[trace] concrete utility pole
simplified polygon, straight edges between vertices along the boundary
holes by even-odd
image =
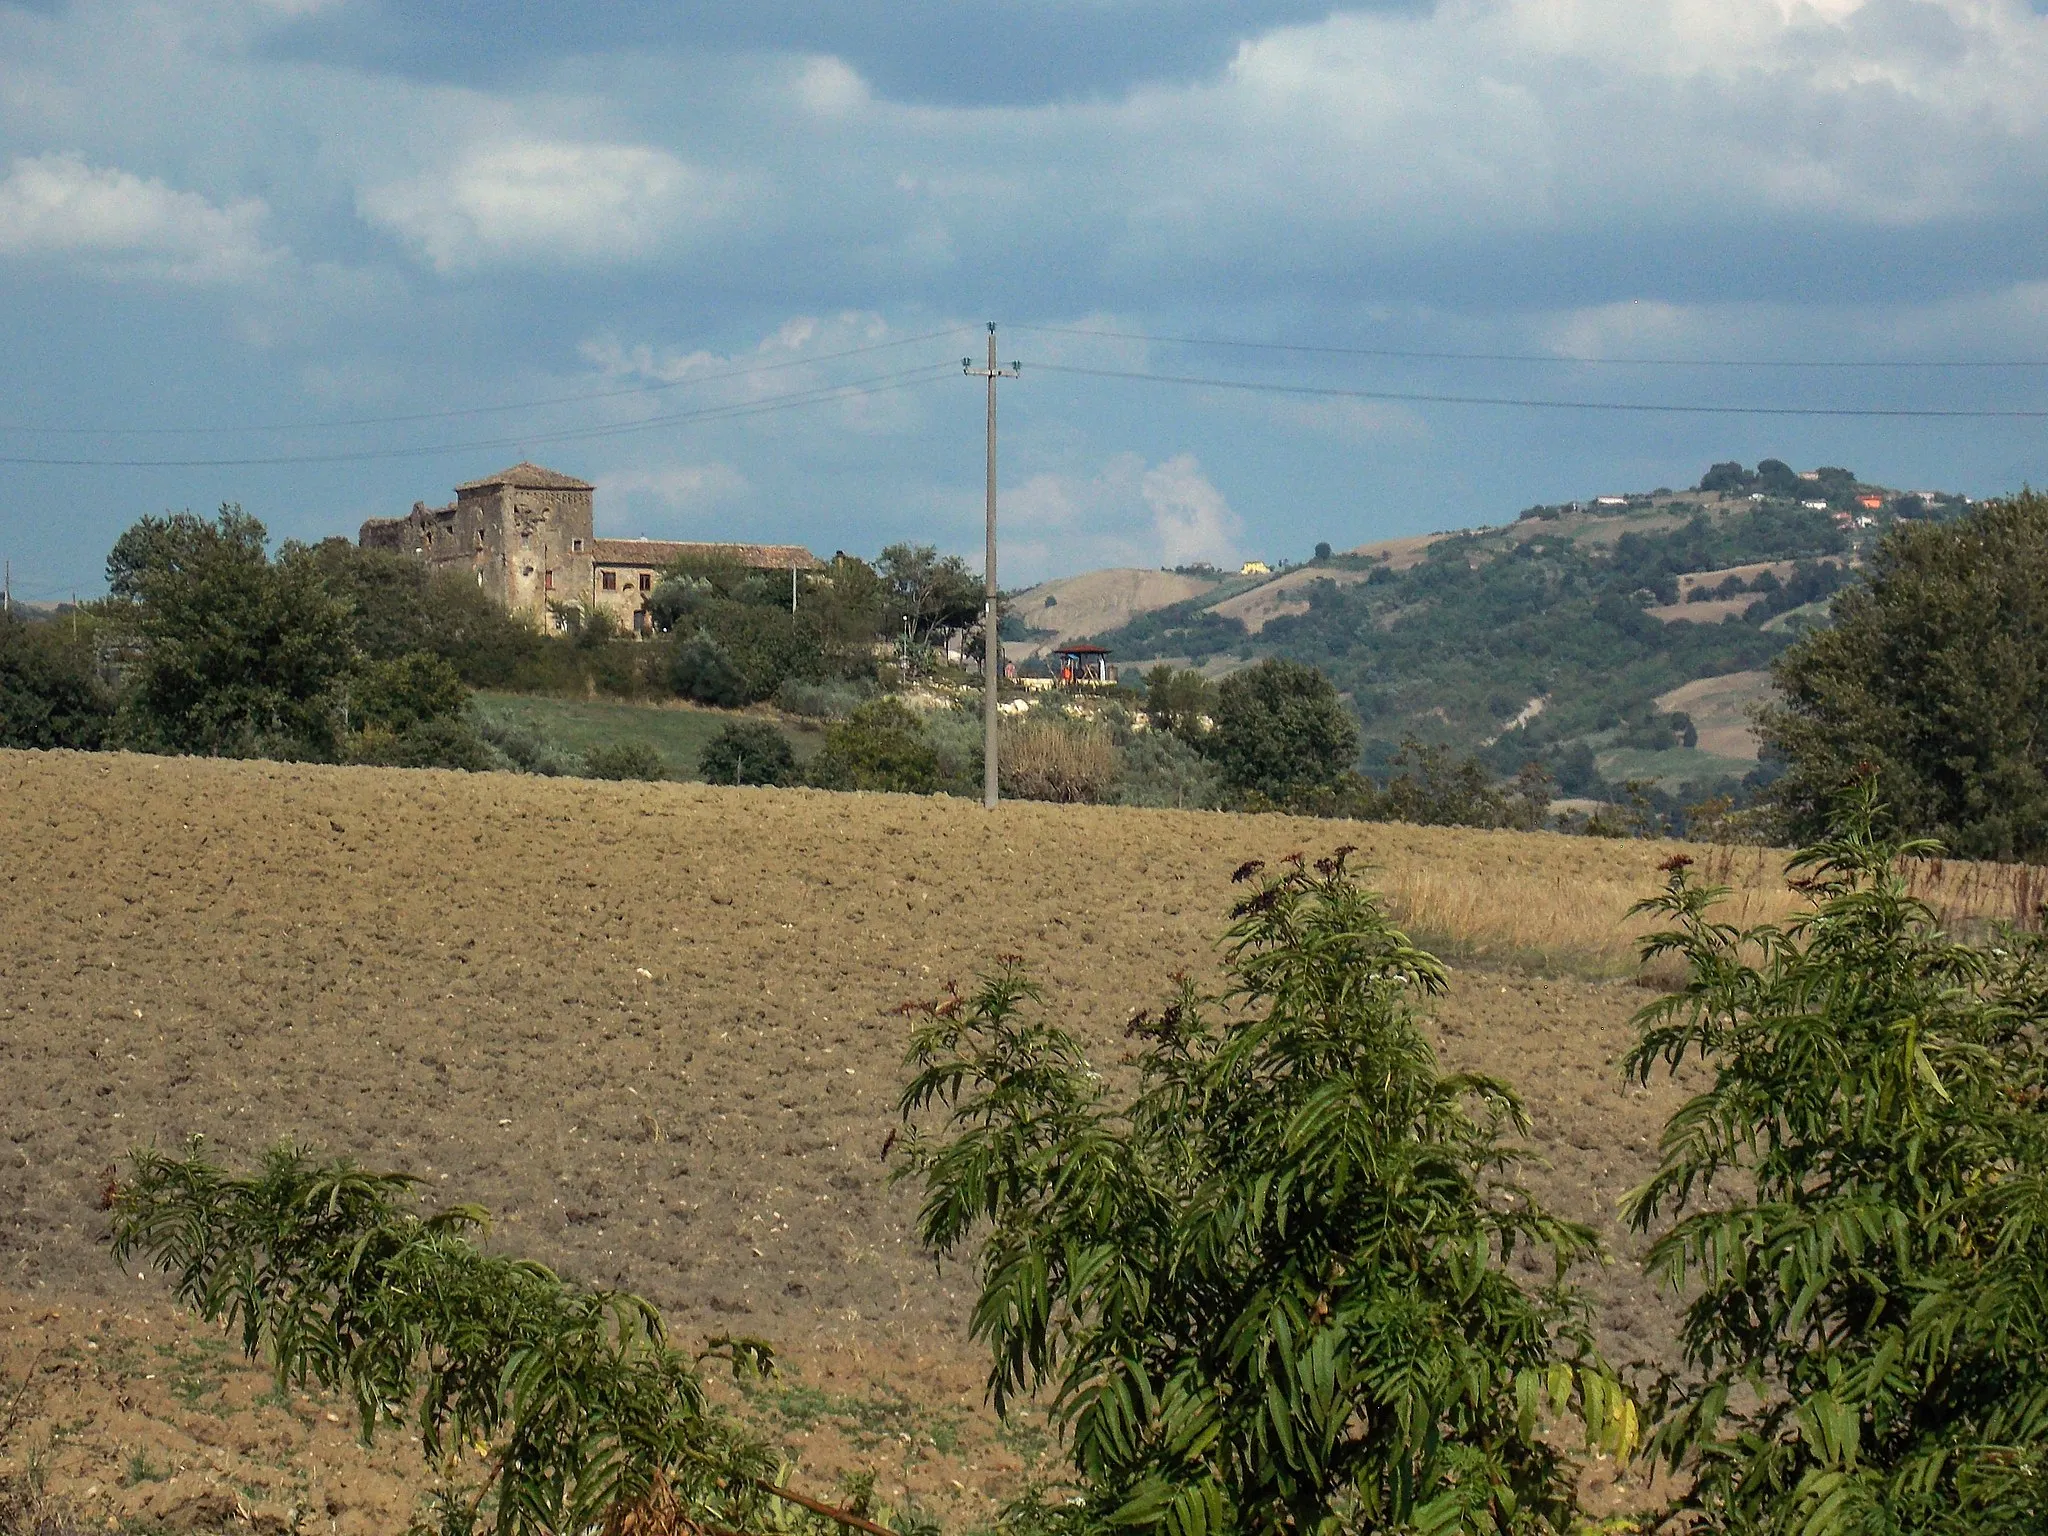
[[[997,428],[997,379],[1019,377],[1022,363],[1014,361],[1007,370],[998,366],[996,351],[996,323],[988,322],[987,366],[983,369],[974,369],[972,358],[963,358],[963,373],[987,379],[986,514],[984,648],[985,695],[984,700],[984,807],[993,810],[999,799],[997,749],[1000,660],[998,625],[996,432]]]

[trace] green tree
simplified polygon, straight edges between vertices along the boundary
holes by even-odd
[[[351,637],[358,652],[375,661],[390,661],[417,652],[431,653],[450,663],[467,686],[507,688],[549,681],[545,657],[561,647],[506,610],[466,572],[434,572],[413,555],[381,550],[366,550],[336,537],[312,546],[309,555],[328,591],[347,605],[352,615]]]
[[[959,556],[940,556],[934,546],[900,543],[885,547],[876,566],[895,619],[910,621],[913,640],[925,642],[934,628],[966,626],[979,620],[985,600],[985,586]]]
[[[1896,523],[1872,554],[1866,582],[1835,597],[1831,625],[1809,632],[1773,665],[1779,700],[1758,719],[1764,743],[1789,764],[1772,791],[1796,838],[1811,839],[1826,826],[1832,801],[1868,764],[1904,832],[1938,837],[1959,855],[1998,858],[2048,858],[2048,653],[2048,497],[2028,490],[2007,500],[1983,503],[1952,524]]]
[[[1357,725],[1329,681],[1318,669],[1278,658],[1271,658],[1226,677],[1217,689],[1214,712],[1215,731],[1205,739],[1205,749],[1215,758],[1231,786],[1241,792],[1255,792],[1277,802],[1332,784],[1355,764],[1359,741]]]
[[[1197,742],[1205,732],[1204,720],[1215,709],[1216,689],[1199,670],[1179,669],[1162,662],[1145,674],[1146,689],[1144,707],[1149,724],[1156,729],[1169,732],[1187,742]]]
[[[939,757],[925,738],[918,718],[896,700],[884,698],[865,703],[827,731],[824,747],[811,764],[806,778],[811,785],[825,789],[883,791],[928,794],[940,787]]]
[[[98,677],[89,646],[71,643],[65,626],[49,621],[26,621],[12,613],[0,612],[0,747],[98,749],[105,741],[113,719],[113,695]]]
[[[1640,1038],[1624,1067],[1640,1083],[1696,1054],[1713,1079],[1666,1124],[1655,1174],[1623,1202],[1626,1219],[1645,1232],[1670,1215],[1647,1264],[1686,1297],[1681,1367],[1659,1387],[1652,1450],[1692,1479],[1680,1505],[1700,1531],[1817,1536],[1951,1536],[2048,1530],[2048,1171],[2046,951],[2038,938],[1977,949],[1949,939],[1908,891],[1902,861],[1936,853],[1936,844],[1883,839],[1875,788],[1866,784],[1790,868],[1811,909],[1791,924],[1740,930],[1711,916],[1725,889],[1693,885],[1683,857],[1671,859],[1666,892],[1638,907],[1671,923],[1644,943],[1645,958],[1673,953],[1687,962],[1686,986],[1639,1013]]]
[[[697,764],[699,776],[709,784],[779,786],[796,782],[799,776],[789,738],[771,722],[754,720],[729,721],[701,750]]]
[[[912,1045],[904,1176],[922,1182],[921,1237],[940,1256],[978,1249],[981,1288],[970,1327],[990,1350],[989,1388],[998,1411],[1043,1390],[1065,1433],[1085,1505],[1077,1526],[1178,1535],[1363,1531],[1534,1532],[1567,1530],[1574,1501],[1574,1465],[1539,1429],[1546,1413],[1578,1412],[1614,1450],[1632,1444],[1634,1408],[1594,1350],[1564,1270],[1593,1246],[1587,1229],[1549,1216],[1511,1178],[1520,1155],[1502,1141],[1528,1124],[1514,1093],[1495,1079],[1441,1073],[1415,1024],[1410,999],[1443,990],[1443,967],[1408,943],[1339,855],[1261,879],[1227,934],[1229,991],[1209,998],[1185,981],[1160,1013],[1139,1012],[1126,1031],[1139,1040],[1136,1097],[1118,1103],[1017,962],[1005,962],[972,994],[929,1007]],[[1551,1256],[1553,1283],[1523,1287],[1507,1266],[1525,1248]]]
[[[121,535],[108,559],[112,590],[138,603],[137,631],[142,653],[126,703],[130,738],[148,748],[183,752],[327,754],[335,738],[333,687],[353,661],[349,608],[326,589],[316,563],[303,549],[287,548],[275,564],[266,557],[263,524],[226,504],[212,522],[186,514],[143,519]]]

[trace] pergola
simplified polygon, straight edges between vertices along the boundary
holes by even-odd
[[[1109,666],[1110,650],[1099,646],[1078,644],[1059,647],[1052,652],[1055,674],[1062,687],[1105,687],[1114,682]]]

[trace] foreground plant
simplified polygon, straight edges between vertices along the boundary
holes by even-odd
[[[483,1480],[468,1501],[442,1500],[443,1529],[470,1530],[489,1501],[499,1536],[593,1532],[640,1536],[755,1523],[775,1463],[764,1446],[707,1403],[699,1369],[711,1358],[744,1372],[766,1368],[770,1357],[759,1341],[722,1339],[694,1358],[670,1346],[658,1310],[636,1294],[574,1286],[536,1264],[483,1253],[472,1240],[487,1218],[471,1205],[419,1215],[412,1176],[365,1171],[346,1161],[316,1163],[290,1145],[273,1150],[253,1177],[236,1177],[202,1157],[195,1143],[182,1158],[143,1150],[112,1199],[114,1251],[121,1263],[140,1253],[174,1276],[180,1298],[203,1318],[238,1328],[248,1354],[269,1360],[281,1385],[342,1392],[354,1399],[365,1440],[382,1424],[413,1420],[429,1461],[446,1466],[468,1448],[488,1458]]]
[[[2048,1016],[2041,941],[2014,935],[1992,949],[1956,943],[1907,892],[1900,864],[1937,846],[1882,837],[1873,787],[1840,806],[1832,834],[1791,861],[1813,910],[1790,924],[1739,930],[1709,917],[1724,889],[1692,885],[1682,859],[1672,861],[1667,891],[1640,906],[1673,924],[1645,941],[1645,956],[1679,954],[1690,968],[1685,989],[1645,1009],[1626,1070],[1640,1082],[1696,1052],[1715,1078],[1666,1125],[1658,1170],[1624,1205],[1637,1229],[1686,1211],[1651,1247],[1649,1266],[1691,1298],[1682,1330],[1683,1371],[1662,1384],[1651,1451],[1694,1479],[1680,1507],[1695,1530],[1834,1536],[2048,1531],[2048,1066],[2041,1029]]]
[[[982,1282],[971,1328],[991,1349],[990,1389],[997,1411],[1044,1387],[1067,1436],[1081,1500],[1059,1523],[1194,1536],[1210,1532],[1561,1532],[1573,1517],[1575,1463],[1542,1434],[1547,1416],[1577,1413],[1600,1445],[1625,1454],[1634,1444],[1634,1406],[1595,1351],[1565,1270],[1594,1245],[1588,1229],[1546,1215],[1510,1177],[1518,1156],[1500,1137],[1527,1124],[1513,1092],[1495,1079],[1440,1073],[1412,1018],[1410,998],[1443,990],[1443,968],[1392,927],[1380,902],[1345,869],[1345,851],[1271,876],[1248,864],[1238,878],[1258,881],[1227,935],[1230,990],[1207,998],[1186,982],[1159,1015],[1136,1015],[1138,1093],[1112,1102],[1072,1035],[1044,1018],[1045,997],[1014,960],[1004,960],[972,996],[927,1007],[911,1052],[917,1075],[904,1093],[906,1175],[923,1181],[922,1237],[941,1256],[977,1246]],[[1550,1282],[1525,1288],[1506,1266],[1526,1246],[1549,1254]]]

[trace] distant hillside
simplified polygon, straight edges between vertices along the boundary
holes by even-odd
[[[1215,597],[1224,580],[1220,573],[1191,573],[1135,568],[1111,568],[1055,579],[1028,589],[1010,599],[1011,611],[1024,619],[1026,639],[1011,646],[1011,654],[1024,658],[1040,655],[1050,646],[1121,628],[1140,616],[1178,604]]]
[[[1641,777],[1701,794],[1737,783],[1758,767],[1746,712],[1768,695],[1767,666],[1806,623],[1824,622],[1831,594],[1850,581],[1865,547],[1895,519],[1953,516],[1967,504],[1958,496],[1880,488],[1838,468],[1801,473],[1770,459],[1755,468],[1717,464],[1693,491],[1659,491],[1526,509],[1512,523],[1368,545],[1262,578],[1218,579],[1209,590],[1143,607],[1088,636],[1112,648],[1126,676],[1162,660],[1219,674],[1271,654],[1319,665],[1348,696],[1364,727],[1367,768],[1383,765],[1410,735],[1480,754],[1504,774],[1533,758],[1548,765],[1566,794],[1597,789],[1597,778]],[[1044,618],[1023,602],[1014,610],[1028,627]],[[1078,638],[1078,628],[1063,623],[1060,639]]]

